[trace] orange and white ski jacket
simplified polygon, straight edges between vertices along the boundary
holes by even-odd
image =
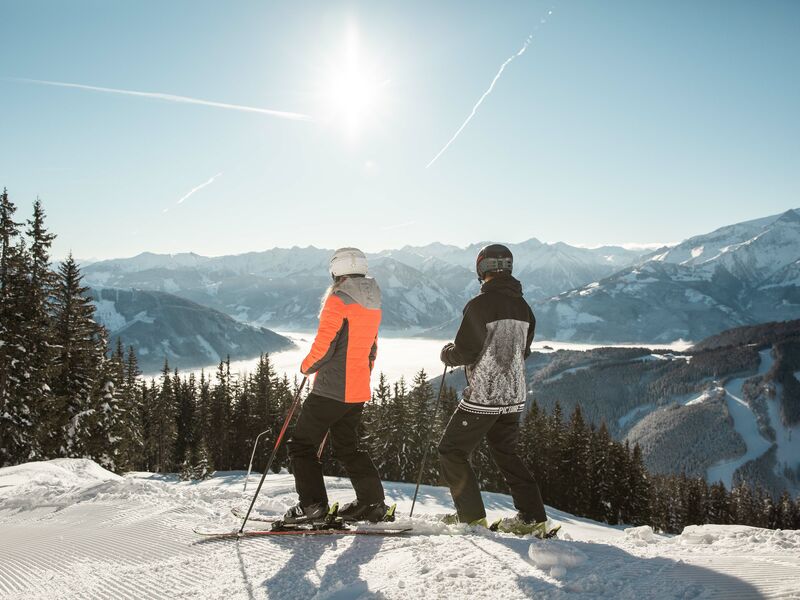
[[[301,370],[304,375],[315,374],[313,392],[318,395],[347,403],[363,403],[371,398],[370,376],[377,354],[377,338],[381,317],[381,291],[376,281],[368,277],[347,277],[334,285],[322,308],[318,331],[309,353],[302,362]]]

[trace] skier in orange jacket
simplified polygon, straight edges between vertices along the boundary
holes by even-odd
[[[359,447],[357,432],[365,402],[371,398],[370,376],[377,354],[377,338],[381,317],[381,292],[375,280],[367,276],[367,260],[363,252],[354,248],[343,248],[336,251],[330,261],[330,273],[334,281],[325,296],[317,334],[312,346],[301,366],[302,374],[315,374],[312,392],[306,399],[288,446],[300,503],[286,511],[284,523],[300,523],[323,519],[329,511],[328,498],[323,478],[322,465],[316,454],[325,434],[329,431],[334,454],[344,465],[356,493],[356,500],[342,507],[337,514],[349,521],[365,520],[380,521],[387,515],[382,484],[378,473],[367,453]]]

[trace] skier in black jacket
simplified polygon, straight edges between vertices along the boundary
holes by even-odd
[[[469,461],[471,454],[483,437],[487,437],[491,455],[509,485],[518,514],[515,518],[505,519],[498,524],[499,529],[516,533],[532,533],[544,537],[547,533],[545,510],[538,485],[516,452],[520,414],[524,410],[526,399],[525,359],[529,356],[534,333],[535,320],[532,310],[524,299],[520,282],[512,276],[513,255],[504,245],[494,244],[481,249],[476,264],[478,279],[482,282],[481,293],[468,302],[463,312],[463,319],[454,342],[446,345],[441,351],[441,360],[450,367],[465,365],[468,386],[442,437],[438,448],[443,474],[450,488],[457,511],[457,521],[486,527],[486,515],[478,483]],[[448,521],[456,521],[455,514]]]

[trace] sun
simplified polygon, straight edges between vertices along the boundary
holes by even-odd
[[[357,28],[352,24],[348,27],[343,51],[333,59],[327,71],[324,97],[325,95],[326,112],[331,123],[344,132],[349,139],[356,139],[376,119],[382,100],[382,91],[388,82],[379,78],[376,66],[369,56],[360,46]]]

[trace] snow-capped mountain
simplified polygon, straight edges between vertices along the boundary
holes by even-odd
[[[241,321],[271,327],[307,329],[316,325],[320,296],[330,282],[327,270],[331,250],[295,247],[211,258],[191,254],[162,255],[147,253],[128,259],[106,260],[89,265],[83,270],[90,285],[162,291],[175,294],[221,311]],[[384,329],[419,333],[458,318],[465,302],[479,290],[474,271],[474,258],[483,243],[461,248],[439,244],[426,246],[384,251],[370,255],[370,269],[384,291]],[[640,259],[644,253],[613,247],[590,249],[573,247],[566,244],[545,244],[534,239],[510,246],[515,255],[516,269],[530,299],[541,299],[610,274]]]
[[[253,357],[265,352],[271,352],[292,348],[293,342],[269,330],[241,323],[222,313],[168,293],[161,292],[102,288],[92,290],[97,319],[108,329],[112,347],[118,337],[126,347],[133,345],[141,368],[147,373],[155,371],[162,367],[166,357],[170,366],[181,368],[214,364],[229,356],[233,359]]]
[[[782,214],[724,227],[708,234],[691,238],[672,248],[665,248],[650,255],[643,261],[607,277],[538,303],[536,307],[540,334],[551,339],[609,342],[635,341],[666,342],[682,338],[697,340],[731,327],[800,317],[800,212],[791,210]]]

